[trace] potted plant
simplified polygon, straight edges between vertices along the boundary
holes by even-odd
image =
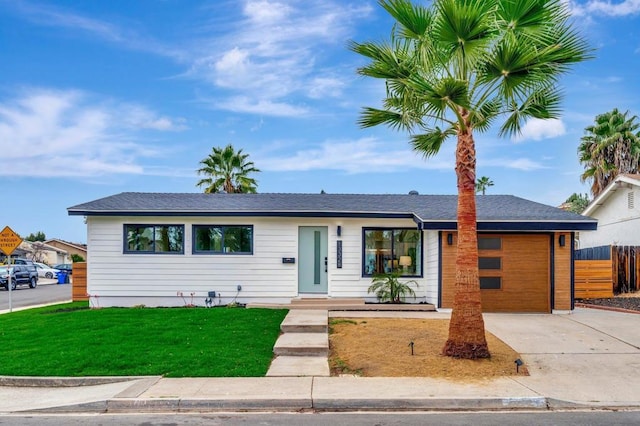
[[[415,280],[411,280],[402,282],[399,279],[400,275],[396,272],[391,273],[377,274],[373,276],[371,285],[368,289],[368,293],[375,293],[379,301],[385,303],[390,303],[399,304],[404,302],[407,295],[412,296],[416,300],[416,295],[410,284],[415,284],[416,288],[420,286]]]

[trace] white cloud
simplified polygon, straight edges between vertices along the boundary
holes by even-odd
[[[340,96],[342,88],[347,84],[338,77],[344,74],[322,66],[328,48],[343,44],[353,30],[352,20],[370,14],[372,10],[370,5],[355,7],[342,3],[325,1],[283,2],[263,0],[246,1],[242,13],[224,33],[213,35],[200,45],[205,47],[192,62],[188,75],[208,81],[216,87],[228,90],[230,98],[249,98],[249,104],[289,104],[292,97],[303,96],[314,100]],[[299,107],[290,104],[289,108],[279,108],[280,114],[290,110],[294,117],[299,115]],[[218,108],[225,109],[238,103],[234,99],[217,103]],[[246,108],[244,112],[262,113],[261,109]]]
[[[65,7],[25,2],[11,3],[12,10],[25,19],[42,26],[61,28],[134,50],[146,52],[170,58],[186,68],[182,76],[202,80],[217,89],[224,89],[227,93],[215,93],[219,100],[217,107],[223,109],[236,104],[233,98],[250,98],[250,104],[279,105],[278,114],[285,114],[288,110],[294,117],[300,115],[300,108],[290,99],[299,98],[315,101],[340,96],[352,74],[345,75],[343,70],[334,70],[336,62],[328,53],[337,46],[344,50],[344,43],[354,32],[354,20],[373,14],[374,7],[370,4],[351,4],[333,0],[278,1],[274,0],[247,0],[243,2],[214,3],[200,9],[209,15],[210,23],[205,24],[207,16],[200,16],[193,28],[181,31],[185,39],[181,42],[164,43],[147,34],[142,24],[121,18],[126,25],[117,21],[118,17],[107,21],[78,13]],[[262,114],[261,108],[229,109],[255,114]],[[219,18],[222,10],[225,14],[224,22]]]
[[[96,176],[114,173],[144,173],[144,169],[138,162],[141,158],[158,155],[158,149],[144,145],[140,140],[139,132],[146,129],[159,130],[177,130],[182,124],[177,125],[169,118],[158,115],[141,106],[112,102],[96,102],[88,94],[78,91],[31,89],[12,99],[0,101],[0,150],[4,164],[0,169],[0,176],[38,176],[43,177],[66,176]]]
[[[530,119],[523,127],[520,135],[513,138],[514,142],[520,142],[531,139],[535,140],[539,140],[557,137],[567,133],[563,122],[558,119],[550,119],[546,120],[536,119]]]
[[[132,50],[148,52],[158,55],[169,57],[178,60],[185,60],[185,55],[183,49],[170,47],[133,28],[120,26],[116,24],[78,14],[61,7],[20,1],[9,3],[17,13],[32,22],[42,26],[62,28],[84,33],[97,38],[120,45]]]
[[[345,82],[337,78],[323,77],[316,77],[310,83],[310,87],[308,91],[308,97],[315,99],[319,99],[327,97],[338,97],[342,95],[342,90],[345,86]]]
[[[364,173],[370,173],[374,170],[378,173],[390,173],[412,169],[454,169],[453,161],[442,161],[437,157],[426,160],[409,149],[407,143],[403,149],[398,148],[394,149],[392,144],[371,138],[364,138],[356,140],[336,140],[326,141],[316,148],[300,150],[289,156],[284,155],[280,152],[273,152],[268,156],[256,155],[256,164],[260,164],[261,171],[289,171],[332,170],[337,170],[353,174]]]
[[[296,106],[285,103],[266,100],[253,99],[245,96],[239,96],[216,101],[209,102],[212,107],[236,112],[256,114],[271,116],[290,117],[299,117],[308,115],[309,111],[305,106]]]
[[[278,22],[283,20],[290,14],[292,10],[288,5],[278,2],[273,2],[262,0],[260,1],[248,1],[245,5],[243,11],[246,16],[252,21],[257,23],[274,22]]]
[[[525,158],[499,158],[495,157],[488,160],[483,160],[479,162],[482,167],[500,167],[519,170],[526,171],[530,171],[548,168],[542,164],[533,160]]]
[[[172,119],[166,116],[160,116],[143,106],[130,104],[119,106],[117,114],[122,117],[122,122],[133,128],[140,129],[147,129],[161,131],[179,131],[184,130],[188,127],[185,124],[185,119],[180,118],[176,119]]]
[[[599,16],[603,15],[616,17],[617,16],[625,16],[640,14],[640,0],[626,0],[614,3],[610,1],[594,0],[589,1],[586,3],[579,3],[576,1],[570,0],[568,2],[569,10],[573,16],[579,16],[594,15]]]

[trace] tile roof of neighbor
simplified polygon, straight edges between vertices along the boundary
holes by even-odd
[[[414,218],[417,222],[456,222],[457,195],[369,194],[304,194],[282,193],[240,194],[171,193],[142,193],[126,192],[67,208],[70,215],[116,215],[207,216],[237,215],[248,216],[278,216],[369,217],[373,216]],[[477,200],[477,222],[550,222],[577,223],[595,229],[596,220],[550,206],[509,195],[478,195]]]

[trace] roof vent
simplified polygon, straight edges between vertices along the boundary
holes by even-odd
[[[409,193],[409,195],[419,195],[419,192],[415,190],[411,190]]]

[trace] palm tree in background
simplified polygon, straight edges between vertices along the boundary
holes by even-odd
[[[221,192],[230,193],[256,193],[257,189],[257,181],[247,175],[252,173],[261,171],[254,167],[254,163],[247,160],[249,154],[243,154],[241,148],[236,152],[233,146],[229,144],[225,148],[213,147],[212,152],[209,156],[201,161],[202,168],[197,170],[197,174],[208,176],[199,181],[195,186],[205,186],[204,193],[217,193]]]
[[[476,183],[476,193],[481,192],[483,196],[484,195],[485,195],[487,187],[495,186],[492,180],[491,181],[489,177],[483,176],[477,180]]]
[[[622,113],[617,109],[613,109],[612,111],[596,116],[595,124],[585,128],[585,134],[582,138],[578,150],[579,161],[586,168],[581,176],[581,182],[591,181],[591,191],[593,198],[597,197],[618,174],[631,173],[637,173],[640,162],[640,134],[638,130],[640,125],[637,121],[637,116],[628,117],[629,111]]]
[[[528,118],[546,119],[557,118],[560,112],[560,91],[557,87],[558,78],[574,64],[588,58],[590,49],[567,22],[569,15],[563,0],[436,0],[428,7],[413,4],[407,0],[379,0],[379,4],[396,20],[388,42],[351,43],[350,49],[368,58],[369,63],[357,70],[361,75],[384,80],[387,89],[382,109],[365,107],[358,122],[363,128],[384,124],[394,129],[409,132],[412,148],[428,158],[438,153],[443,143],[450,137],[457,138],[456,169],[458,195],[457,218],[458,240],[456,260],[455,292],[448,339],[443,349],[443,355],[465,358],[482,358],[490,356],[485,335],[479,283],[475,188],[476,176],[476,157],[474,133],[485,131],[499,118],[503,119],[499,135],[518,135]]]

